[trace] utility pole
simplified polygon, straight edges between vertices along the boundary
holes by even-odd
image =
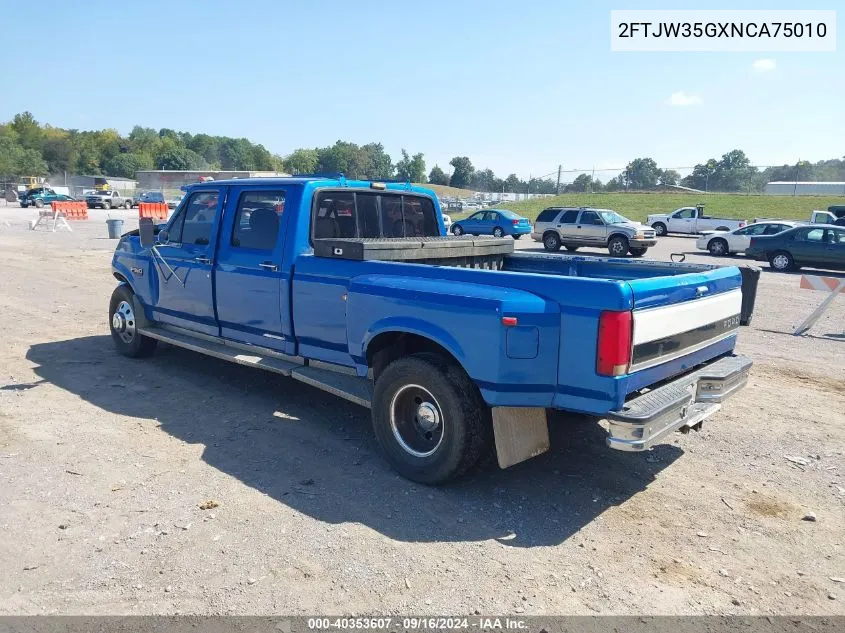
[[[561,173],[562,166],[560,164],[558,167],[557,173],[556,194],[556,195],[560,193],[560,189]]]
[[[797,186],[800,166],[801,162],[800,158],[799,158],[796,164],[796,168],[794,180],[793,197],[795,197],[797,192]]]

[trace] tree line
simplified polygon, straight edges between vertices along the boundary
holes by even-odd
[[[357,144],[339,140],[331,146],[297,149],[285,157],[272,153],[263,146],[244,139],[135,126],[126,137],[112,129],[94,131],[69,130],[39,123],[30,112],[22,112],[0,126],[0,178],[9,179],[22,176],[45,176],[64,172],[134,178],[136,171],[150,169],[195,170],[282,171],[294,174],[341,173],[350,179],[397,180],[444,185],[477,191],[552,194],[559,190],[556,177],[521,179],[514,174],[501,178],[490,169],[477,169],[466,155],[453,157],[445,170],[436,164],[428,171],[423,153],[409,154],[404,148],[395,163],[381,143]],[[774,180],[845,181],[845,158],[759,169],[753,166],[743,151],[736,149],[696,165],[688,176],[682,178],[676,170],[660,168],[653,158],[643,157],[632,160],[620,174],[604,182],[587,173],[578,175],[572,182],[560,185],[561,192],[588,192],[634,190],[658,190],[677,185],[708,191],[760,191],[765,183]]]

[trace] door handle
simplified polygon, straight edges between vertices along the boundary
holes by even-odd
[[[276,265],[270,262],[263,262],[259,264],[259,267],[263,269],[275,272],[277,272],[279,269],[278,265]]]
[[[211,264],[212,262],[213,261],[209,258],[205,257],[196,257],[194,260],[195,262],[203,264]]]

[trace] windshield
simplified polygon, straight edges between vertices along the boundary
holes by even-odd
[[[599,214],[606,224],[611,224],[630,223],[631,221],[623,216],[614,211],[606,210],[598,212]]]

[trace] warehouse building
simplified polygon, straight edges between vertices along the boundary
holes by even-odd
[[[764,194],[773,195],[817,195],[821,196],[840,195],[845,195],[845,182],[781,181],[774,181],[766,184],[763,189]]]
[[[136,172],[139,190],[178,190],[183,186],[199,182],[201,178],[210,178],[214,180],[222,180],[238,178],[282,177],[291,175],[283,172],[267,171],[228,171],[206,170],[145,170]]]

